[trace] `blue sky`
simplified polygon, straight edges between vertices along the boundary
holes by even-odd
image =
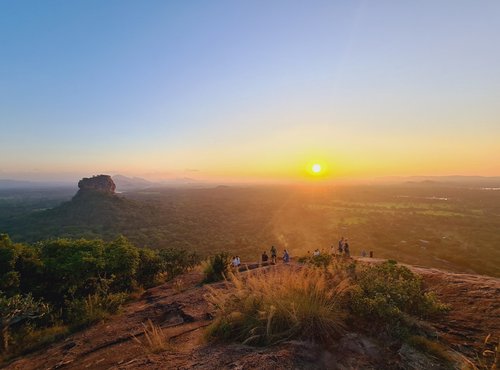
[[[0,177],[67,178],[107,171],[156,178],[191,176],[194,168],[200,177],[231,178],[279,178],[299,176],[303,165],[316,160],[328,165],[333,175],[345,177],[440,174],[500,175],[500,12],[500,1],[89,1],[5,1],[0,1]]]

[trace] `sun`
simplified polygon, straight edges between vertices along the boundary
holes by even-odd
[[[313,164],[312,169],[313,173],[316,173],[317,174],[321,172],[321,165],[319,164]]]

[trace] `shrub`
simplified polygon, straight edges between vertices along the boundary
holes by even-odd
[[[157,283],[158,276],[162,270],[162,261],[157,252],[149,249],[139,249],[139,263],[136,274],[137,283],[145,288],[149,288],[153,286]]]
[[[199,257],[195,252],[190,253],[183,249],[170,248],[166,248],[159,251],[159,255],[162,262],[162,269],[167,275],[167,279],[171,279],[178,275],[183,273],[187,271],[191,268],[195,266],[199,263]]]
[[[230,270],[231,259],[228,253],[224,252],[221,252],[211,257],[205,262],[204,269],[205,277],[204,282],[212,282],[219,281],[227,277]]]
[[[298,257],[297,262],[303,264],[307,263],[309,262],[311,258],[310,257],[306,255],[307,256],[302,256]]]
[[[345,314],[337,298],[345,286],[342,273],[330,279],[325,271],[310,267],[304,267],[299,270],[291,269],[280,270],[276,268],[265,273],[249,272],[245,278],[239,274],[230,274],[232,286],[228,283],[228,289],[217,289],[209,287],[210,292],[208,299],[219,312],[218,318],[208,327],[207,337],[228,340],[234,340],[248,344],[265,345],[293,338],[315,339],[322,341],[336,337],[343,331]]]
[[[81,239],[77,240],[63,239],[56,239],[38,243],[37,247],[40,251],[40,257],[44,266],[44,271],[41,279],[44,296],[48,301],[58,306],[62,305],[66,297],[84,297],[89,294],[93,294],[95,289],[94,282],[97,277],[103,272],[105,265],[105,260],[104,256],[105,244],[102,240],[89,240]]]
[[[8,235],[4,234],[0,234],[0,290],[7,293],[8,295],[12,295],[18,292],[18,288],[20,283],[20,279],[19,272],[15,271],[15,267],[19,252],[17,246],[13,244]]]
[[[121,236],[112,242],[107,244],[104,249],[104,254],[105,262],[104,271],[109,275],[113,277],[112,287],[114,291],[128,291],[132,289],[135,282],[134,280],[138,266],[140,261],[138,248],[132,245],[125,237]]]
[[[329,254],[321,254],[316,256],[312,256],[309,262],[314,265],[318,267],[322,267],[325,268],[329,265],[330,265],[333,259],[333,256]]]
[[[62,338],[70,333],[69,326],[58,323],[48,327],[33,327],[29,325],[17,331],[15,335],[13,335],[13,343],[15,343],[12,348],[16,347],[11,354],[11,356],[15,356],[41,348]]]
[[[28,320],[32,320],[46,315],[49,311],[49,306],[40,301],[35,299],[29,294],[24,296],[18,295],[7,297],[0,291],[0,350],[6,352],[8,351],[10,338],[10,328],[23,322]]]
[[[353,313],[371,321],[375,320],[380,323],[385,324],[398,336],[405,336],[405,316],[412,315],[423,317],[445,311],[447,307],[438,301],[432,293],[423,293],[421,278],[412,273],[408,268],[398,265],[393,261],[388,261],[378,265],[363,266],[356,272],[353,286],[350,291],[351,308]]]

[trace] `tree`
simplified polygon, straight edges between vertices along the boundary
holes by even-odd
[[[18,254],[15,245],[11,241],[8,235],[4,234],[0,234],[0,290],[10,293],[14,293],[19,286],[20,279],[19,277],[19,273],[15,270],[15,266]]]
[[[163,271],[167,273],[167,279],[171,279],[176,276],[180,274],[185,272],[199,263],[199,259],[198,255],[194,252],[190,253],[183,249],[170,248],[160,249],[159,254],[162,261]]]
[[[106,273],[111,274],[114,279],[113,285],[118,291],[129,290],[132,288],[136,271],[139,265],[139,253],[138,248],[133,245],[124,237],[120,236],[110,244],[106,245],[104,254],[105,256],[105,269]]]
[[[81,239],[77,240],[61,239],[57,239],[39,243],[40,253],[40,257],[44,265],[44,274],[43,281],[45,284],[45,297],[56,304],[60,304],[64,301],[65,297],[81,297],[94,293],[99,285],[98,277],[103,274],[105,266],[104,250],[105,246],[102,240],[89,240]]]
[[[136,272],[136,282],[146,288],[153,286],[158,275],[162,270],[162,261],[156,251],[149,249],[139,249],[139,265]]]

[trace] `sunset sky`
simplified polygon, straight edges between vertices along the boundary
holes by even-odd
[[[500,175],[500,0],[401,1],[120,1],[38,1],[4,0],[0,2],[0,178],[67,179],[101,173],[133,175],[154,179],[187,177],[199,179],[277,180],[313,178],[307,171],[315,162],[322,165],[324,179],[361,178],[395,175]]]

